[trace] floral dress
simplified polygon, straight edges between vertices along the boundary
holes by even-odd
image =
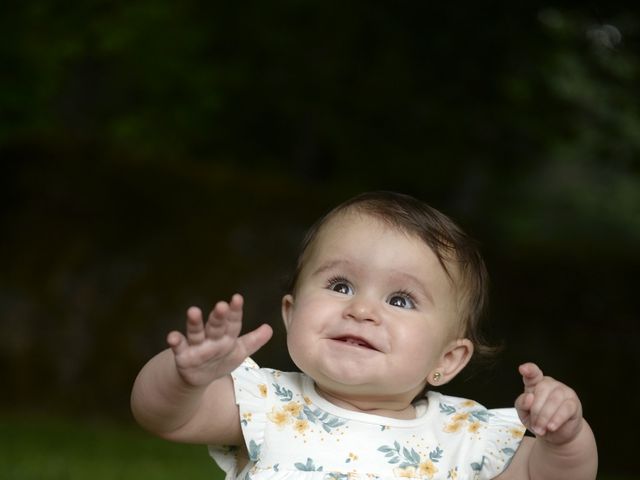
[[[227,475],[226,479],[257,480],[363,480],[411,478],[433,480],[493,479],[505,469],[522,440],[525,430],[513,408],[488,410],[476,402],[432,392],[415,404],[417,417],[408,421],[346,410],[332,404],[316,393],[312,379],[301,373],[290,373],[260,368],[248,358],[232,375],[249,462],[240,462],[237,448],[210,446],[210,454]]]

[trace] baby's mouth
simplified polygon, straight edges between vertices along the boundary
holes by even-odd
[[[345,343],[351,345],[364,348],[374,350],[378,350],[370,344],[365,340],[359,337],[349,336],[339,337],[333,338],[333,340]]]

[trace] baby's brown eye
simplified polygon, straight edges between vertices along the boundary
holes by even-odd
[[[411,298],[407,295],[402,295],[396,294],[391,297],[388,302],[391,305],[399,308],[410,309],[415,308],[415,305]]]
[[[331,288],[332,290],[342,294],[348,295],[352,293],[351,288],[348,284],[342,282],[334,284]]]
[[[348,280],[342,277],[334,277],[328,281],[327,288],[330,290],[346,295],[351,295],[354,293],[353,289]]]

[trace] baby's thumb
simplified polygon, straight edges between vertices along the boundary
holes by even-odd
[[[256,329],[241,336],[238,340],[243,346],[247,356],[250,356],[267,343],[271,338],[273,334],[272,328],[268,324],[264,324]]]

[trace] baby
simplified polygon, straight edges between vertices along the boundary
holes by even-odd
[[[519,366],[525,389],[515,402],[515,408],[488,410],[474,401],[444,395],[431,389],[446,384],[465,367],[474,353],[488,350],[477,330],[487,292],[487,273],[474,243],[448,217],[410,196],[386,192],[364,193],[336,207],[312,227],[304,242],[289,292],[281,300],[289,354],[302,373],[288,373],[259,367],[248,357],[262,347],[273,334],[268,324],[240,336],[243,299],[238,293],[227,302],[218,302],[206,321],[198,307],[187,310],[186,335],[173,331],[168,336],[169,348],[151,359],[137,377],[132,394],[132,410],[138,422],[153,433],[170,440],[210,445],[210,453],[230,479],[256,480],[305,477],[310,480],[344,480],[406,477],[428,479],[596,479],[597,453],[594,437],[582,415],[581,404],[574,390],[546,375],[532,362]],[[526,427],[536,436],[524,437]]]

